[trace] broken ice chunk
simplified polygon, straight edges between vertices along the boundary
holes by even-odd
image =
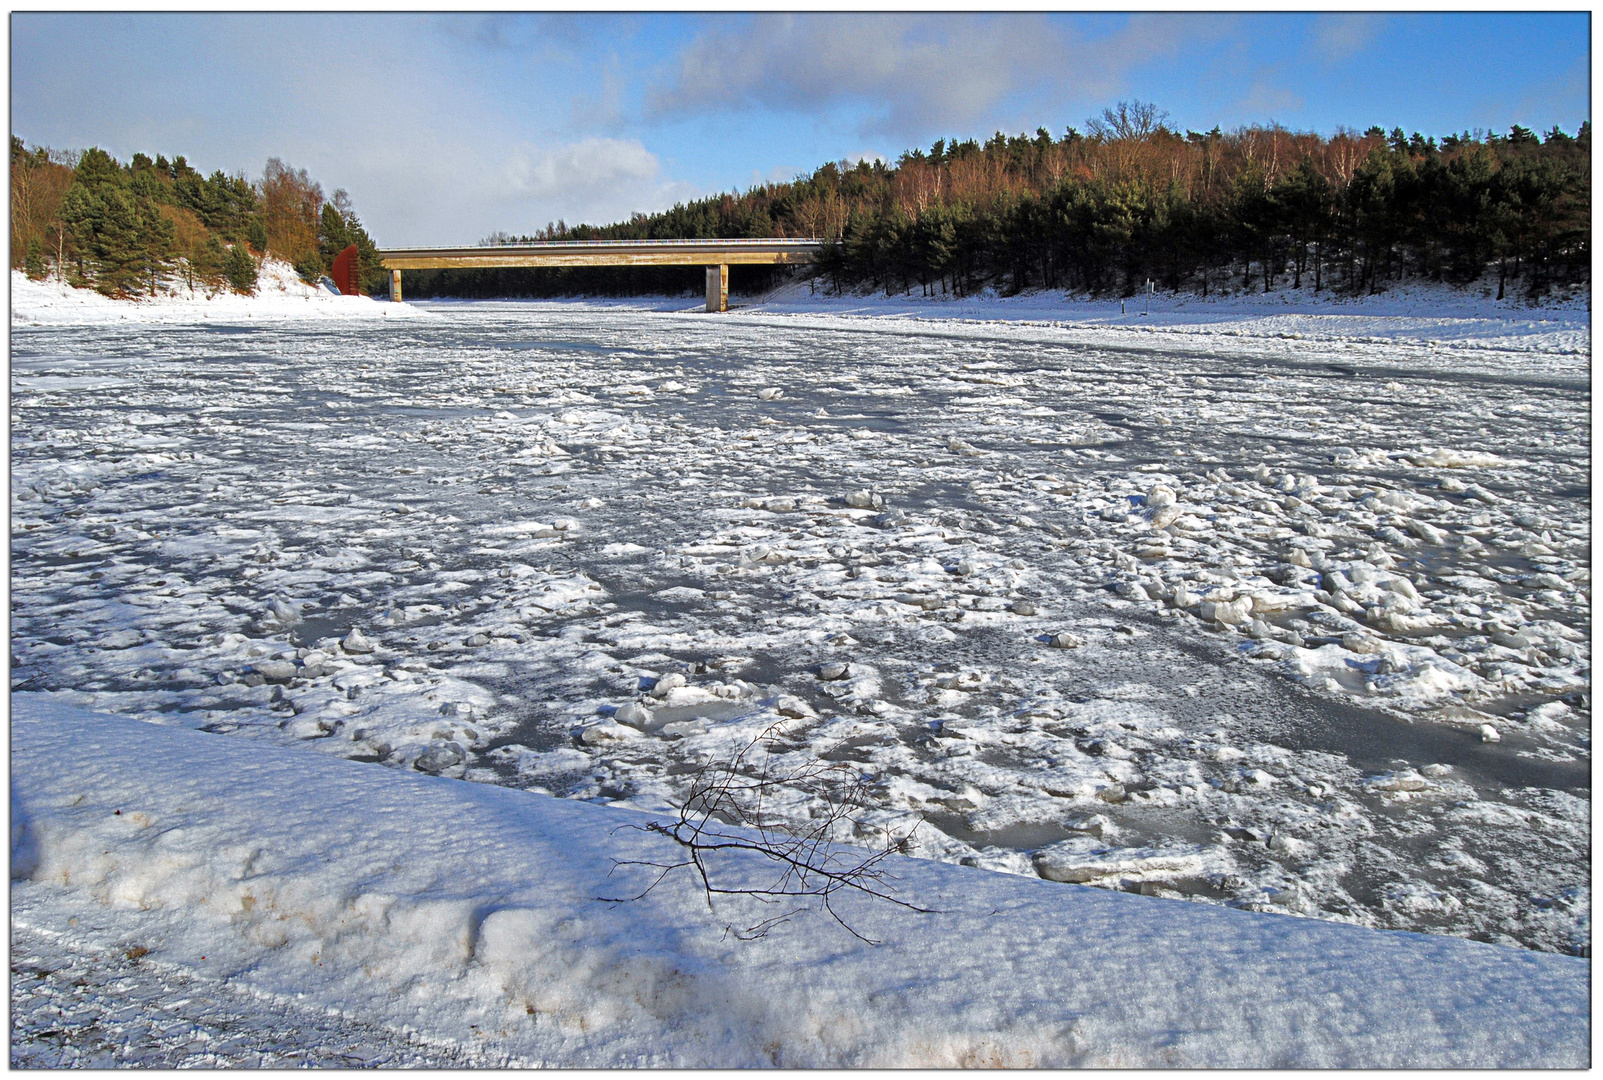
[[[292,662],[280,660],[257,660],[252,665],[253,670],[258,673],[268,682],[281,683],[288,681],[297,675],[297,669]]]
[[[1200,607],[1200,615],[1203,620],[1227,624],[1242,624],[1248,621],[1252,608],[1252,597],[1246,596],[1227,601],[1203,601]]]
[[[660,735],[672,738],[680,738],[706,734],[708,729],[703,721],[699,717],[691,720],[670,722],[662,726],[657,733]]]
[[[1432,790],[1435,786],[1413,769],[1403,769],[1399,771],[1380,774],[1366,781],[1364,786],[1367,790],[1390,793],[1401,792],[1415,792]]]
[[[286,628],[295,626],[302,622],[302,616],[299,610],[292,604],[280,598],[275,598],[269,604],[269,613],[273,621]]]
[[[585,728],[579,737],[586,745],[597,745],[608,742],[622,741],[638,737],[639,731],[614,722],[607,721]]]
[[[1448,533],[1426,522],[1411,518],[1406,524],[1409,531],[1420,538],[1434,545],[1443,545],[1449,537]]]
[[[636,702],[629,702],[619,708],[614,715],[615,722],[637,729],[643,730],[650,726],[654,716],[649,709]]]
[[[775,703],[775,712],[784,717],[794,719],[803,719],[817,716],[817,714],[806,702],[799,698],[791,695],[781,695]]]
[[[674,672],[665,675],[657,679],[655,684],[650,691],[652,695],[659,698],[666,697],[670,691],[680,687],[684,687],[687,683],[686,677],[682,673]]]
[[[452,741],[429,746],[414,762],[416,770],[437,775],[454,766],[462,763],[465,758],[463,750]]]
[[[1044,879],[1069,883],[1114,885],[1122,879],[1165,881],[1174,882],[1203,876],[1210,868],[1202,848],[1191,845],[1177,845],[1166,848],[1130,848],[1108,847],[1087,851],[1077,841],[1067,841],[1036,852],[1032,860],[1037,873]]]

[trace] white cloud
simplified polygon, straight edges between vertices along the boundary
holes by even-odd
[[[1090,40],[1066,24],[1039,14],[983,15],[957,14],[815,14],[763,14],[698,34],[647,98],[658,114],[693,114],[754,107],[816,114],[854,103],[870,111],[863,129],[898,134],[942,125],[971,126],[1014,95],[1065,94],[1099,96],[1119,91],[1129,69],[1176,51],[1189,40],[1210,35],[1210,16],[1135,14],[1117,33]]]
[[[639,141],[604,138],[589,138],[573,144],[543,149],[525,148],[509,157],[501,171],[505,191],[515,199],[542,199],[567,198],[602,187],[633,186],[654,180],[659,175],[659,161]]]
[[[1369,13],[1322,14],[1316,21],[1313,34],[1313,49],[1319,59],[1328,64],[1348,58],[1366,48],[1379,33],[1385,22],[1385,16]]]
[[[1244,97],[1234,104],[1233,111],[1248,115],[1255,122],[1263,122],[1274,119],[1277,114],[1284,115],[1303,109],[1304,99],[1293,91],[1282,86],[1278,86],[1263,78],[1257,78],[1252,81]]]
[[[135,151],[186,155],[197,168],[258,175],[270,155],[306,170],[327,189],[347,188],[363,221],[382,246],[471,242],[498,229],[525,232],[556,218],[606,223],[704,193],[664,176],[660,160],[637,139],[564,136],[558,132],[572,96],[570,87],[508,86],[473,60],[494,52],[514,63],[528,39],[551,30],[551,22],[444,23],[432,16],[175,15],[18,16],[13,31],[18,62],[12,81],[16,131],[30,141],[63,146],[101,145],[125,160]]]

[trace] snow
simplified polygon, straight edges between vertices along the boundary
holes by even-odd
[[[88,288],[76,289],[52,276],[36,283],[15,269],[9,277],[12,325],[103,325],[124,323],[253,322],[311,319],[410,319],[424,315],[415,305],[390,303],[366,297],[343,297],[322,286],[305,284],[288,263],[270,256],[261,261],[256,291],[250,296],[236,294],[225,286],[215,289],[187,285],[178,277],[163,281],[161,296],[126,300],[113,299]]]
[[[1589,1042],[1588,961],[1438,936],[1368,930],[1291,916],[1235,911],[892,856],[895,894],[932,910],[924,915],[869,898],[844,905],[848,919],[883,943],[869,946],[810,909],[752,941],[725,932],[752,914],[730,899],[710,910],[687,875],[672,876],[638,901],[606,902],[639,891],[643,871],[618,862],[672,857],[667,839],[622,826],[649,820],[642,812],[384,769],[311,752],[78,710],[33,693],[12,696],[12,921],[15,946],[36,954],[14,976],[14,1052],[31,1064],[55,1064],[42,1050],[61,1030],[98,1031],[103,1064],[124,1031],[123,1063],[281,1063],[299,1024],[312,1061],[493,1065],[622,1066],[1585,1067]],[[86,972],[74,998],[46,1007],[53,972]],[[715,866],[729,883],[759,881],[757,865],[729,861]],[[1429,909],[1426,893],[1404,898]]]
[[[1590,349],[1583,301],[1532,309],[1432,294],[1298,305],[1238,297],[1186,303],[1146,322],[1073,297],[812,299],[794,285],[759,304],[711,317],[686,300],[389,304],[262,297],[237,302],[264,317],[208,316],[204,301],[112,302],[98,316],[12,322],[12,690],[30,699],[213,733],[245,762],[285,752],[560,798],[563,812],[662,813],[685,796],[689,777],[783,723],[768,759],[783,772],[821,760],[855,762],[868,804],[842,839],[872,845],[900,835],[930,873],[996,871],[1025,886],[1188,903],[1222,918],[1292,912],[1337,931],[1404,930],[1586,957],[1590,948]],[[160,1001],[139,974],[30,930],[13,941],[46,967]],[[322,1045],[396,1063],[421,1052],[386,1021]],[[206,983],[193,1022],[234,1038],[229,983]],[[817,812],[806,790],[783,788],[769,809],[798,829]],[[285,303],[318,312],[413,312],[402,321],[273,316]],[[29,1008],[77,991],[61,973],[41,976]],[[263,1020],[261,1062],[285,1048],[279,1020]],[[152,1054],[204,1056],[151,1028]]]
[[[77,952],[58,936],[13,922],[11,926],[12,988],[12,1068],[86,1067],[109,1068],[134,1064],[180,1068],[260,1067],[463,1066],[470,1062],[448,1048],[420,1042],[415,1035],[360,1022],[286,995],[274,1001],[237,985],[186,972],[171,964],[162,965],[159,974],[136,949]]]
[[[1495,280],[1462,288],[1427,282],[1394,283],[1384,293],[1355,297],[1311,288],[1279,289],[1269,294],[1236,291],[1208,296],[1156,292],[1150,300],[1137,296],[1125,300],[1035,289],[1004,297],[989,289],[968,297],[855,291],[837,297],[824,281],[800,280],[786,283],[760,296],[731,299],[731,316],[738,320],[750,315],[818,320],[828,324],[933,331],[964,336],[991,333],[998,324],[1025,324],[1075,331],[1079,340],[1139,347],[1228,347],[1231,351],[1283,356],[1301,342],[1339,352],[1367,352],[1374,346],[1390,346],[1475,370],[1505,370],[1513,353],[1526,373],[1584,371],[1591,353],[1589,289],[1564,290],[1531,305],[1512,290],[1502,302],[1495,299]],[[694,312],[702,307],[681,297],[586,298],[581,304],[591,310]],[[432,299],[423,305],[436,310],[479,303]],[[547,308],[573,301],[528,301]]]
[[[1532,306],[1512,294],[1497,302],[1494,287],[1483,282],[1464,288],[1417,282],[1395,284],[1379,295],[1353,297],[1324,291],[1282,289],[1271,293],[1237,292],[1207,297],[1159,292],[1123,300],[1038,289],[1003,297],[990,290],[965,298],[874,293],[831,296],[821,282],[790,282],[742,307],[775,314],[827,314],[871,320],[930,319],[977,321],[1031,321],[1068,329],[1108,331],[1127,340],[1155,334],[1244,339],[1407,345],[1469,354],[1514,352],[1526,355],[1590,356],[1590,296],[1587,290],[1563,292]]]

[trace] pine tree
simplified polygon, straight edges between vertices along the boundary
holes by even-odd
[[[215,233],[208,232],[205,238],[199,241],[193,246],[189,255],[189,263],[192,273],[209,287],[215,287],[221,284],[224,279],[223,270],[226,258],[226,254]]]
[[[39,239],[36,237],[29,240],[25,263],[25,273],[29,279],[37,281],[42,280],[46,274],[43,246]]]
[[[109,295],[136,294],[147,286],[153,293],[160,274],[169,266],[173,228],[149,194],[140,194],[126,172],[104,151],[93,147],[81,156],[72,185],[62,200],[61,217],[80,251],[90,257],[97,289]],[[154,177],[153,170],[145,169],[140,175]]]
[[[62,218],[72,233],[78,249],[89,257],[97,287],[107,294],[130,291],[138,286],[139,268],[136,212],[130,195],[113,184],[95,184],[91,173],[91,182],[78,181],[67,193],[63,201]]]
[[[1275,185],[1271,197],[1277,208],[1276,218],[1289,235],[1295,247],[1293,254],[1294,277],[1293,288],[1300,290],[1304,271],[1307,267],[1310,247],[1321,242],[1329,227],[1330,205],[1329,184],[1317,170],[1311,158],[1305,156],[1295,171]],[[1316,248],[1315,261],[1315,291],[1322,285]]]
[[[224,260],[223,270],[230,286],[237,294],[248,295],[254,292],[258,278],[258,265],[244,244],[236,243],[230,247]]]
[[[325,271],[331,268],[333,259],[352,242],[349,229],[344,217],[333,201],[324,204],[320,214],[318,238],[318,252],[322,262],[322,267]],[[336,192],[336,199],[343,194],[342,190]]]
[[[167,270],[171,263],[173,252],[174,229],[171,221],[161,213],[155,203],[144,200],[136,200],[138,231],[138,265],[142,282],[149,281],[152,296],[156,293],[160,275]]]
[[[309,283],[315,283],[324,276],[325,268],[323,261],[319,256],[309,253],[294,265],[294,269],[302,280]]]

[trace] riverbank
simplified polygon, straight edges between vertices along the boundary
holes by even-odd
[[[12,696],[12,921],[31,947],[30,994],[56,969],[119,967],[122,993],[159,994],[164,979],[192,994],[259,998],[283,1025],[316,1015],[411,1046],[408,1059],[484,1065],[617,1066],[1585,1067],[1589,1051],[1588,961],[1444,937],[1382,931],[1100,890],[891,856],[894,892],[929,914],[843,893],[836,907],[871,946],[805,903],[764,937],[746,940],[728,930],[782,911],[728,897],[713,909],[685,870],[633,901],[655,874],[633,862],[677,861],[673,843],[638,829],[651,815],[352,762],[302,749],[83,712],[33,693]],[[169,1048],[145,1058],[110,1056],[115,1064],[235,1063],[227,1052],[248,1053],[249,1033],[235,1044]],[[714,863],[720,882],[739,888],[766,883],[762,859]],[[13,1028],[13,1051],[61,1035],[62,1016],[47,1031]],[[85,988],[75,1008],[92,1013],[94,991]],[[46,1019],[15,1000],[12,1015]]]
[[[1552,297],[1534,306],[1514,297],[1499,301],[1492,286],[1457,288],[1424,282],[1397,286],[1377,296],[1349,297],[1307,289],[1204,297],[1161,293],[1121,301],[1040,290],[1004,297],[989,289],[964,298],[873,293],[832,295],[816,281],[798,280],[757,296],[732,298],[730,315],[825,316],[851,320],[1035,324],[1062,329],[1100,331],[1127,339],[1134,335],[1173,334],[1191,337],[1404,345],[1590,359],[1590,292]],[[430,299],[397,304],[366,297],[344,297],[302,282],[286,263],[264,260],[258,290],[251,297],[170,282],[163,296],[119,300],[50,280],[35,283],[16,270],[11,275],[12,325],[102,325],[119,322],[244,322],[312,318],[417,318],[431,308],[471,304],[574,305],[615,310],[702,313],[700,296],[595,297],[507,300]]]
[[[357,296],[341,296],[319,286],[307,285],[284,261],[268,258],[261,263],[257,287],[253,295],[240,295],[226,288],[191,287],[178,278],[165,281],[161,295],[117,300],[89,288],[75,288],[52,277],[35,282],[16,269],[11,272],[10,310],[12,326],[45,325],[104,325],[122,322],[140,323],[255,322],[294,319],[387,319],[416,318],[422,313],[413,305]]]

